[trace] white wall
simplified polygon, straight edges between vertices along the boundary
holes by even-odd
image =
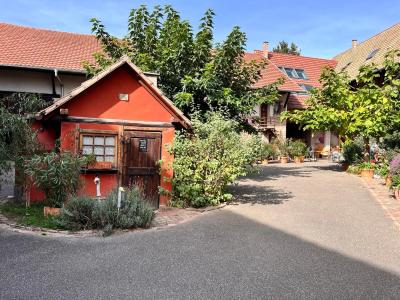
[[[52,79],[52,71],[46,72],[24,70],[8,69],[0,69],[0,91],[21,92],[25,92],[49,94],[53,94]],[[74,75],[58,74],[64,86],[64,95],[82,83],[82,82],[86,80],[86,76],[82,75]],[[60,85],[55,78],[55,85],[57,94],[61,93]]]

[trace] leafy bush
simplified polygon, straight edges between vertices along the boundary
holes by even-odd
[[[25,169],[26,174],[31,177],[35,185],[45,193],[46,201],[47,204],[53,207],[61,207],[62,205],[69,196],[76,194],[81,182],[80,177],[80,168],[86,164],[86,158],[69,152],[55,153],[57,152],[50,152],[39,155],[37,154],[26,162]]]
[[[115,228],[127,229],[140,227],[145,228],[149,227],[154,216],[153,208],[143,198],[138,189],[134,187],[126,190],[124,199],[122,203],[122,206],[118,212],[117,205],[117,199],[118,191],[114,190],[107,196],[106,200],[98,202],[93,211],[93,219],[94,223],[97,228],[104,228],[107,226],[111,226]]]
[[[348,173],[358,175],[361,173],[361,169],[359,165],[350,165],[347,170]]]
[[[389,166],[385,161],[384,163],[380,164],[377,169],[380,175],[380,176],[384,178],[388,176],[390,171]]]
[[[275,139],[273,143],[277,147],[279,155],[285,157],[290,155],[290,144],[291,140],[289,139],[284,139],[280,137],[276,139]]]
[[[392,179],[391,188],[395,188],[396,189],[400,188],[400,175],[398,174],[394,175],[393,174]]]
[[[57,218],[57,222],[60,227],[65,228],[71,230],[80,230],[91,229],[93,226],[93,220],[92,213],[95,206],[97,202],[91,198],[87,197],[74,197],[68,201],[61,210],[60,214]]]
[[[295,141],[290,140],[288,141],[289,145],[289,155],[295,157],[305,156],[307,152],[307,146],[303,141],[299,140],[295,140]]]
[[[144,200],[137,188],[134,187],[126,190],[124,198],[119,211],[117,207],[117,200],[118,190],[113,190],[104,201],[99,201],[86,197],[75,197],[68,201],[57,218],[57,224],[61,227],[70,230],[97,229],[101,229],[108,233],[114,228],[128,229],[140,227],[145,228],[149,227],[154,216],[153,208]]]
[[[375,169],[375,164],[373,164],[370,162],[362,162],[358,164],[358,167],[362,170],[366,170]]]
[[[202,122],[197,118],[193,118],[193,133],[177,133],[173,144],[170,148],[170,152],[174,155],[173,167],[174,171],[172,197],[169,205],[180,207],[194,206],[199,207],[210,205],[217,205],[221,202],[230,200],[232,196],[225,191],[226,186],[234,181],[240,176],[245,175],[253,169],[252,164],[260,158],[260,150],[263,144],[259,136],[238,134],[238,123],[232,120],[225,119],[220,113],[208,114],[206,122]]]
[[[400,149],[400,131],[394,131],[393,133],[385,135],[383,139],[382,144],[383,148],[388,149]]]
[[[277,151],[274,145],[270,143],[265,143],[265,141],[262,145],[262,159],[271,159],[275,157],[277,152]]]
[[[357,163],[363,160],[363,145],[360,143],[355,141],[351,141],[349,142],[344,144],[343,149],[343,156],[346,162],[350,164],[351,164]]]

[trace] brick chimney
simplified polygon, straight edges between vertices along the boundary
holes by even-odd
[[[269,43],[268,41],[264,41],[263,44],[262,51],[265,58],[268,58],[269,48]]]
[[[352,41],[352,48],[356,48],[357,46],[357,41],[358,40],[354,39]]]

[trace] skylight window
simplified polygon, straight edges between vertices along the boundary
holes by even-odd
[[[379,48],[372,50],[368,55],[366,59],[367,60],[372,59],[379,50]]]
[[[314,89],[314,87],[310,85],[302,84],[300,84],[300,88],[301,86],[304,90],[308,91],[312,91],[310,90]]]
[[[296,79],[307,79],[307,77],[304,70],[302,69],[298,69],[283,67],[279,67],[280,70],[286,74],[287,74],[288,77]]]

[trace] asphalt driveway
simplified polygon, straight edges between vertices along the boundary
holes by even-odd
[[[75,238],[35,236],[12,232],[6,229],[0,229],[0,299],[235,299],[400,299],[400,232],[356,177],[337,172],[327,163],[307,163],[300,167],[295,165],[270,165],[263,168],[261,172],[244,179],[234,189],[241,203],[202,215],[187,223],[164,229],[135,232],[103,238]]]

